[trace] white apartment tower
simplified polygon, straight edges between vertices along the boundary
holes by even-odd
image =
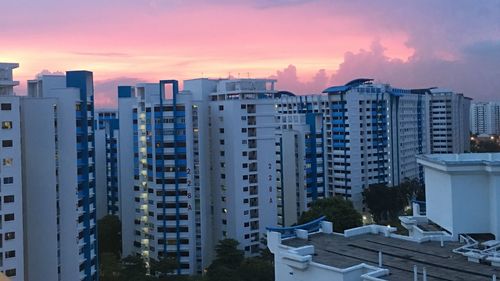
[[[496,102],[472,102],[470,112],[470,125],[471,133],[479,135],[481,134],[492,135],[500,135],[500,103]]]
[[[87,71],[69,71],[64,75],[44,75],[28,82],[28,97],[22,98],[21,105],[23,148],[23,165],[25,225],[25,249],[26,279],[31,281],[40,280],[97,280],[97,261],[95,183],[94,179],[93,90],[92,73]]]
[[[119,88],[120,152],[120,166],[125,168],[120,171],[121,211],[123,223],[124,255],[138,253],[149,263],[151,259],[174,258],[178,263],[177,274],[199,274],[210,264],[204,264],[205,243],[206,235],[202,235],[209,222],[202,217],[205,213],[201,205],[202,199],[200,193],[206,183],[200,181],[200,150],[198,104],[194,102],[190,93],[178,91],[177,80],[165,80],[158,83],[139,84],[135,87],[123,86]],[[165,95],[167,87],[172,87],[172,96]],[[132,174],[124,173],[132,169]]]
[[[0,63],[0,120],[1,124],[0,135],[1,148],[0,149],[0,202],[1,206],[0,211],[0,271],[12,280],[17,281],[25,280],[24,273],[23,232],[23,207],[21,147],[20,98],[14,94],[13,88],[20,83],[13,80],[13,70],[19,66],[17,63]]]
[[[247,255],[258,254],[260,247],[260,240],[266,232],[266,227],[275,226],[277,213],[276,194],[276,175],[275,136],[276,127],[274,98],[276,93],[274,86],[275,80],[261,79],[197,79],[184,82],[185,90],[191,92],[196,100],[205,100],[204,106],[208,106],[208,119],[204,119],[204,126],[208,126],[208,133],[210,157],[210,176],[213,243],[226,238],[231,238],[240,242],[240,246]]]

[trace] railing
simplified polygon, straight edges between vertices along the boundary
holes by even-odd
[[[295,232],[297,229],[306,230],[310,233],[313,232],[318,232],[321,227],[321,222],[325,221],[323,220],[327,217],[323,216],[322,217],[304,224],[290,227],[286,227],[278,228],[271,227],[265,228],[269,231],[281,233],[282,237],[283,238],[287,238],[296,236]]]

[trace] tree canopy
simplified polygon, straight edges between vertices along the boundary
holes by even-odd
[[[320,199],[312,203],[310,209],[302,214],[298,220],[298,224],[303,224],[318,218],[322,216],[326,216],[326,220],[333,222],[334,232],[342,232],[347,229],[357,227],[362,225],[362,217],[360,213],[356,211],[351,202],[340,197],[332,197],[330,198]]]
[[[220,241],[216,247],[216,258],[208,269],[207,276],[208,281],[274,281],[274,268],[273,264],[270,260],[267,252],[263,251],[260,253],[265,253],[266,257],[260,257],[244,258],[244,252],[238,248],[239,243],[235,240],[231,239],[225,239]]]
[[[106,253],[113,253],[119,258],[121,254],[121,223],[117,215],[107,215],[98,221],[98,250],[99,254]]]
[[[390,187],[382,184],[378,185],[371,185],[363,191],[363,198],[366,205],[369,209],[373,216],[374,220],[378,223],[397,220],[397,216],[403,213],[405,207],[409,206],[413,199],[425,201],[425,189],[418,179],[407,179],[398,186]]]

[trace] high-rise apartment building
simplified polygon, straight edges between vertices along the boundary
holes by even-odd
[[[261,79],[197,79],[184,82],[185,90],[191,92],[196,100],[204,99],[208,101],[203,105],[208,107],[208,119],[203,120],[203,126],[208,126],[208,137],[210,141],[210,176],[213,243],[226,238],[231,238],[237,240],[248,255],[257,254],[261,246],[260,240],[266,232],[266,227],[276,225],[277,212],[276,195],[276,147],[275,133],[276,129],[274,100],[276,93],[274,86],[275,80]]]
[[[498,135],[500,134],[500,103],[496,102],[472,102],[470,110],[470,125],[471,133],[475,134]]]
[[[430,113],[431,147],[431,153],[437,154],[444,153],[461,153],[470,151],[470,109],[471,99],[462,95],[464,94],[457,94],[445,89],[431,89]]]
[[[423,180],[423,171],[417,164],[415,155],[431,152],[433,140],[438,141],[438,127],[433,125],[440,117],[437,112],[431,113],[431,100],[437,101],[438,92],[426,89],[402,89],[393,87],[387,84],[374,84],[371,79],[356,79],[342,86],[336,86],[326,89],[323,95],[301,96],[285,96],[277,101],[277,112],[283,122],[294,118],[298,114],[318,114],[322,120],[324,176],[326,196],[342,196],[351,200],[358,209],[362,209],[362,190],[370,185],[381,184],[392,186],[400,184],[407,178],[419,178]],[[454,150],[466,150],[465,133],[457,128],[468,128],[462,118],[468,109],[466,97],[450,93],[445,95],[457,102],[449,105],[448,110],[453,111],[456,116],[451,125],[444,124],[457,131],[462,141],[451,144]]]
[[[118,138],[119,122],[116,111],[100,111],[96,113],[95,127],[96,175],[96,182],[97,218],[99,219],[105,215],[115,215],[120,216],[120,208],[118,182]]]
[[[26,230],[25,237],[26,277],[30,280],[97,280],[96,204],[95,200],[94,137],[93,80],[91,71],[69,71],[64,75],[45,75],[33,80],[28,81],[28,97],[23,98],[21,106],[23,147],[23,168],[25,211],[24,221]]]
[[[132,170],[131,175],[123,173],[127,170],[122,170],[120,176],[120,186],[122,197],[122,212],[123,224],[133,224],[133,230],[124,225],[124,247],[126,253],[139,253],[148,262],[166,257],[176,259],[179,265],[176,274],[192,274],[201,273],[204,267],[202,260],[205,235],[202,235],[202,230],[208,222],[201,219],[202,213],[200,191],[203,183],[200,179],[200,156],[198,126],[198,106],[188,92],[179,92],[177,81],[160,81],[159,84],[140,84],[135,87],[119,87],[120,151],[120,166],[127,166],[131,156],[132,167],[124,167]],[[168,86],[172,88],[172,95],[168,99],[165,90]],[[127,210],[125,204],[132,204],[134,210]],[[132,247],[126,243],[132,243]]]
[[[277,174],[276,182],[277,190],[278,225],[285,226],[290,226],[296,224],[298,219],[302,213],[308,210],[312,202],[318,199],[325,198],[326,193],[325,184],[325,169],[324,144],[325,138],[322,115],[319,113],[306,113],[282,115],[277,115],[278,127],[276,143],[277,148],[276,152],[277,158],[276,170]]]
[[[14,94],[14,86],[18,86],[19,82],[13,80],[13,70],[19,66],[17,63],[0,63],[0,140],[1,144],[0,153],[0,202],[1,206],[0,211],[0,271],[10,278],[14,281],[20,281],[25,280],[24,274],[23,217],[22,171],[21,148],[20,98]]]

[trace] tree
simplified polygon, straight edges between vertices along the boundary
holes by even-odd
[[[176,259],[167,257],[166,258],[162,258],[158,261],[154,259],[150,259],[151,274],[153,275],[162,277],[172,273],[178,268],[178,263]]]
[[[122,268],[121,265],[120,261],[117,256],[113,253],[102,253],[99,260],[100,264],[99,273],[100,277],[99,280],[104,281],[120,281],[120,273]]]
[[[303,212],[298,221],[299,224],[303,224],[318,218],[322,216],[326,216],[326,220],[333,222],[334,232],[342,232],[347,229],[357,227],[362,225],[362,217],[360,213],[355,210],[351,202],[340,197],[330,197],[332,198],[320,199],[313,202],[309,211]]]
[[[121,280],[126,281],[146,281],[155,280],[156,278],[146,275],[147,271],[146,265],[142,257],[133,255],[127,257],[122,260],[123,268],[121,274]]]
[[[496,141],[492,140],[478,140],[474,142],[473,142],[471,146],[471,152],[479,153],[494,152],[500,152],[500,146]]]
[[[233,239],[225,239],[220,241],[215,248],[216,252],[216,257],[215,261],[230,268],[235,268],[240,265],[244,258],[244,252],[238,248],[239,242]]]
[[[268,261],[258,258],[248,258],[243,261],[238,270],[239,276],[242,281],[274,281],[274,268],[273,264]]]
[[[116,215],[107,215],[98,221],[98,250],[99,254],[106,253],[113,253],[119,258],[121,254],[121,223],[119,219]]]
[[[233,239],[226,239],[219,241],[215,248],[216,252],[216,258],[213,262],[209,267],[207,272],[208,280],[213,281],[236,281],[240,280],[239,276],[237,271],[244,259],[244,252],[238,249],[239,242]]]
[[[407,205],[411,205],[410,204],[412,200],[425,201],[425,186],[421,183],[419,179],[415,178],[411,179],[406,178],[399,186],[407,197]]]
[[[408,195],[404,189],[396,187],[388,187],[385,185],[371,185],[363,191],[363,197],[366,205],[370,210],[374,218],[375,222],[379,223],[383,221],[387,221],[394,220],[404,209],[404,207],[408,205]]]

